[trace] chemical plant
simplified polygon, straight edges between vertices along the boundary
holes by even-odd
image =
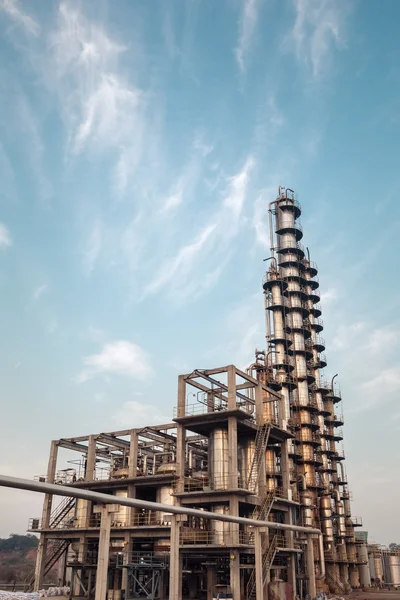
[[[272,522],[259,536],[256,526],[190,516],[171,528],[172,513],[116,505],[110,516],[111,524],[109,561],[105,568],[106,587],[109,600],[140,598],[167,600],[229,598],[236,600],[261,600],[256,583],[255,559],[257,543],[261,553],[263,598],[268,598],[273,585],[283,588],[287,598],[314,598],[318,591],[341,594],[382,582],[400,584],[400,553],[387,553],[370,546],[354,531],[363,524],[360,517],[353,516],[342,445],[344,420],[341,409],[341,393],[333,378],[325,379],[326,360],[317,266],[302,243],[301,208],[292,190],[280,188],[277,199],[269,205],[271,252],[263,285],[266,316],[266,349],[255,353],[255,361],[244,371],[232,365],[196,370],[178,377],[177,405],[170,423],[138,428],[133,421],[130,429],[52,441],[47,475],[39,480],[131,498]],[[101,507],[91,500],[66,498],[60,502],[47,493],[41,518],[31,519],[29,531],[41,533],[34,584],[36,590],[41,588],[44,575],[57,568],[59,585],[71,585],[71,597],[94,597],[99,548]],[[60,449],[68,450],[69,464],[62,463]],[[311,537],[304,534],[304,527],[319,530]],[[296,530],[280,528],[280,524],[302,526]],[[177,565],[174,578],[169,572],[172,562]]]

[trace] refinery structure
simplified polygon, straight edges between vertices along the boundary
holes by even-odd
[[[233,366],[196,370],[178,377],[177,403],[170,423],[131,429],[56,440],[51,443],[48,471],[42,480],[106,493],[117,497],[134,498],[275,523],[258,534],[254,526],[190,516],[171,528],[172,516],[168,511],[139,509],[120,505],[110,515],[109,563],[104,567],[109,600],[186,598],[211,600],[220,594],[235,600],[260,600],[267,597],[272,585],[284,586],[286,597],[313,598],[318,591],[344,594],[354,589],[371,585],[372,567],[383,576],[384,559],[369,558],[367,542],[355,534],[362,521],[351,513],[351,498],[344,463],[341,393],[333,378],[324,377],[326,362],[317,267],[302,244],[301,209],[292,190],[280,188],[277,199],[269,205],[271,252],[263,285],[266,316],[266,348],[256,352],[254,362],[244,371]],[[60,501],[48,494],[45,499],[42,517],[31,519],[29,530],[40,533],[34,588],[40,590],[45,574],[57,568],[59,585],[69,584],[74,597],[94,597],[99,548],[101,507],[86,499],[66,498]],[[399,552],[386,557],[393,584],[400,584]],[[261,555],[263,595],[256,594],[255,548],[258,543]],[[310,544],[301,528],[318,529]],[[173,559],[178,575],[171,585],[170,564]],[[280,524],[301,526],[299,530],[281,529]],[[61,454],[68,455],[69,465],[62,461]]]

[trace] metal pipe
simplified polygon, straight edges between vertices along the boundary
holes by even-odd
[[[298,531],[308,535],[321,535],[321,531],[315,528],[251,519],[225,514],[221,514],[185,507],[171,505],[132,498],[122,497],[83,489],[12,477],[0,474],[0,486],[37,492],[61,496],[66,496],[85,499],[103,504],[118,504],[131,507],[158,511],[176,514],[181,514],[213,520],[217,520],[258,527],[264,527],[283,530]]]
[[[331,382],[331,387],[333,393],[333,383],[335,378],[338,377],[338,374],[336,374],[332,377]]]

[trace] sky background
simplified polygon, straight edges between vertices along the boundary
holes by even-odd
[[[264,320],[261,284],[268,250],[267,203],[275,198],[279,184],[295,189],[302,207],[303,240],[319,267],[328,362],[326,378],[338,373],[344,400],[346,461],[354,515],[362,515],[371,539],[383,543],[400,542],[399,498],[400,374],[399,346],[400,124],[400,3],[396,0],[142,0],[66,2],[0,0],[0,395],[0,472],[29,478],[46,472],[50,440],[171,420],[178,374],[233,363],[242,367],[253,361],[254,347],[264,348]],[[41,498],[30,493],[1,489],[0,494],[0,535],[25,531],[29,517],[40,516]]]

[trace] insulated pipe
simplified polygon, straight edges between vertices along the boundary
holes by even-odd
[[[66,496],[85,499],[103,504],[117,504],[137,508],[146,509],[176,514],[180,514],[214,520],[217,520],[257,527],[264,527],[283,530],[298,531],[306,535],[319,535],[322,539],[322,532],[318,529],[314,528],[246,518],[224,514],[219,514],[208,511],[179,506],[170,505],[133,498],[121,497],[79,488],[23,479],[4,475],[0,475],[0,486],[37,492],[61,496]]]

